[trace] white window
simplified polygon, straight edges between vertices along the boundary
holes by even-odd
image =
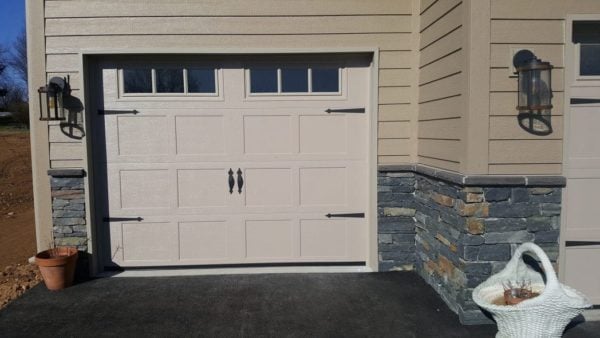
[[[248,87],[247,92],[250,96],[291,95],[341,95],[342,91],[342,68],[330,65],[314,66],[297,65],[293,64],[284,66],[274,66],[262,65],[250,67],[246,70]]]
[[[162,66],[142,68],[133,66],[120,69],[119,73],[121,93],[124,97],[131,96],[218,96],[218,69],[214,68],[206,68],[191,66],[187,67],[173,66]]]

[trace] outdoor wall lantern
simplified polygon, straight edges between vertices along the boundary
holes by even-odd
[[[64,103],[67,96],[70,96],[71,92],[69,82],[67,78],[53,77],[46,86],[40,87],[38,90],[39,97],[40,121],[59,121],[66,120]],[[45,101],[43,97],[43,96],[45,96]]]
[[[551,134],[553,132],[551,122],[551,113],[552,107],[551,100],[553,96],[551,84],[551,73],[553,66],[548,62],[544,62],[539,59],[529,50],[521,50],[513,56],[513,63],[516,69],[515,75],[518,74],[518,104],[517,108],[519,125],[526,131],[532,134],[542,136]]]

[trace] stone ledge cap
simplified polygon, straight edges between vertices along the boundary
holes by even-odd
[[[466,175],[448,170],[440,169],[420,164],[409,164],[385,165],[378,165],[378,172],[413,172],[459,185],[466,186],[543,186],[562,187],[566,186],[566,178],[562,176],[523,175]]]
[[[49,169],[47,172],[49,176],[54,177],[85,177],[85,170],[83,169]]]

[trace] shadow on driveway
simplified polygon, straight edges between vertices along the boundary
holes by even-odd
[[[455,314],[450,311],[433,290],[414,273],[373,273],[369,274],[279,274],[144,278],[103,278],[80,284],[59,292],[50,292],[43,286],[35,287],[0,313],[0,336],[160,336],[210,336],[233,337],[248,336],[345,337],[493,337],[496,332],[495,325],[477,326],[462,326]],[[593,323],[584,323],[568,331],[566,337],[593,337],[584,332],[599,332],[600,327],[587,327]]]

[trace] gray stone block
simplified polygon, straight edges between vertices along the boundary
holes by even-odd
[[[511,195],[511,189],[509,188],[485,188],[484,191],[484,196],[486,201],[491,202],[501,201],[505,201],[509,199]]]
[[[537,204],[521,203],[513,203],[502,202],[498,203],[494,203],[490,204],[489,209],[489,217],[508,218],[513,218],[528,217],[540,215],[540,208]]]
[[[53,222],[55,226],[77,225],[80,225],[85,224],[85,219],[81,218],[53,218]]]
[[[542,203],[541,206],[541,215],[544,216],[557,216],[561,214],[561,204],[547,203]]]
[[[527,219],[523,218],[488,218],[483,220],[486,232],[499,232],[514,231],[523,230],[527,228]]]
[[[54,226],[53,228],[53,232],[56,234],[69,234],[73,233],[73,228],[70,226]]]
[[[536,217],[531,217],[526,220],[527,226],[528,231],[533,232],[552,230],[557,230],[560,226],[560,218],[555,216],[553,217],[546,217],[538,216]]]
[[[530,200],[530,196],[528,192],[527,188],[513,188],[511,194],[511,202],[514,203],[518,203],[527,202]]]
[[[60,210],[57,210],[53,211],[53,217],[58,218],[84,218],[85,216],[85,211],[83,210],[73,210],[64,209]]]
[[[392,244],[393,242],[392,235],[390,234],[379,234],[378,237],[378,243],[381,244]]]
[[[511,255],[511,248],[509,244],[485,244],[479,247],[479,251],[477,259],[483,261],[505,261],[510,259]]]
[[[520,230],[522,231],[508,232],[488,233],[484,234],[485,242],[486,244],[509,243],[522,243],[534,240],[534,235],[526,230]]]
[[[393,243],[410,243],[414,244],[415,240],[415,234],[392,234]]]
[[[464,272],[467,276],[474,275],[488,276],[491,274],[492,270],[492,263],[487,262],[483,263],[475,262],[463,262],[462,267],[462,268]]]
[[[484,243],[484,236],[465,234],[461,234],[459,240],[459,244],[464,245],[472,246],[476,246],[480,245]]]
[[[540,243],[557,243],[559,238],[560,231],[558,230],[550,230],[548,231],[539,231],[535,233],[535,238],[534,242],[539,244]]]

